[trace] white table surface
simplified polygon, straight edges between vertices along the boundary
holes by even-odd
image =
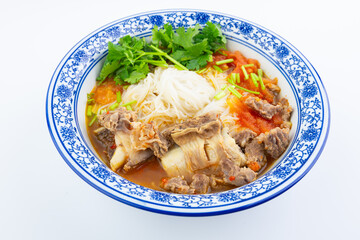
[[[0,123],[1,129],[0,146],[1,150],[0,181],[0,239],[223,239],[360,239],[359,229],[360,221],[360,174],[359,137],[360,109],[359,105],[360,87],[359,69],[360,17],[356,1],[240,1],[142,1],[94,1],[90,0],[76,1],[63,0],[54,2],[34,0],[30,1],[1,1],[0,14],[1,37],[0,108],[1,114]],[[240,212],[220,216],[195,218],[167,216],[136,209],[116,201],[102,194],[80,179],[66,164],[56,150],[50,138],[45,119],[45,98],[48,85],[53,72],[62,58],[73,45],[92,31],[114,20],[143,11],[178,7],[214,10],[235,15],[257,23],[279,34],[299,49],[312,63],[320,75],[329,95],[331,107],[331,129],[327,144],[320,158],[313,168],[300,182],[280,196],[262,205]]]

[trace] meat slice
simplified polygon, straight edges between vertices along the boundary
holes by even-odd
[[[134,111],[129,111],[125,109],[127,108],[121,107],[111,111],[112,112],[102,114],[98,116],[98,120],[99,124],[103,126],[109,130],[114,133],[117,131],[130,132],[128,131],[132,129],[131,124],[131,123],[137,121],[137,117]]]
[[[269,103],[265,100],[261,100],[260,98],[256,97],[249,97],[245,100],[245,104],[252,109],[257,112],[264,118],[268,119],[272,119],[273,116],[281,110],[281,106],[276,105],[276,106]]]
[[[260,170],[266,163],[266,157],[264,151],[264,146],[262,142],[262,139],[259,139],[259,137],[254,138],[249,144],[246,145],[245,150],[245,154],[247,158],[246,165],[251,169],[256,172]]]
[[[280,98],[279,104],[281,107],[280,113],[282,118],[283,122],[280,127],[283,128],[288,128],[290,129],[292,125],[290,121],[291,114],[293,110],[291,106],[289,104],[288,100],[286,98],[282,98],[281,100]]]
[[[243,167],[241,168],[238,166],[232,161],[228,159],[223,159],[221,163],[221,167],[223,174],[224,174],[223,179],[225,183],[237,186],[242,186],[251,182],[256,178],[256,173],[252,170],[249,168]]]
[[[200,194],[204,194],[208,192],[208,190],[210,182],[210,178],[204,174],[194,174],[192,178],[193,180],[191,184],[190,183],[190,188],[194,190],[195,193]]]
[[[270,92],[273,96],[273,104],[276,104],[278,102],[279,96],[281,89],[277,84],[272,83],[269,83],[265,84],[265,86]]]
[[[236,143],[243,148],[250,142],[251,142],[251,140],[257,136],[257,134],[251,130],[246,128],[245,128],[238,131],[234,131],[231,133],[231,137],[235,139]]]
[[[114,138],[114,134],[109,130],[104,127],[101,127],[93,131],[98,140],[104,145],[106,150],[105,150],[109,160],[110,160],[113,155],[115,150],[113,146],[114,146],[115,142]]]
[[[168,151],[168,145],[165,139],[162,137],[154,123],[145,123],[136,122],[132,123],[132,129],[130,133],[130,137],[133,144],[133,147],[138,150],[144,150],[148,148],[150,148],[154,153],[154,155],[160,158]]]
[[[190,189],[190,188],[187,182],[181,177],[174,177],[162,182],[162,187],[167,191],[183,194],[192,194],[195,192],[194,189]]]
[[[281,156],[281,155],[286,149],[290,142],[289,131],[289,129],[285,128],[286,129],[281,129],[278,127],[273,129],[268,132],[259,135],[259,140],[263,142],[265,151],[268,155],[275,159]]]

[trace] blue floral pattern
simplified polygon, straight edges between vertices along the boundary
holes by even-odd
[[[57,145],[61,145],[64,150],[71,158],[72,164],[88,174],[87,178],[91,177],[100,184],[103,192],[111,191],[109,195],[114,194],[121,199],[123,195],[138,201],[165,207],[178,207],[198,209],[224,206],[224,204],[239,204],[255,198],[260,198],[264,194],[272,191],[289,179],[306,164],[313,152],[323,131],[324,117],[324,100],[319,89],[318,80],[312,69],[294,49],[277,36],[258,26],[243,20],[219,14],[187,10],[170,10],[160,12],[143,14],[120,20],[99,30],[78,44],[77,48],[68,54],[54,75],[48,96],[48,118],[51,123],[49,127]],[[78,121],[74,115],[76,101],[86,70],[106,52],[108,41],[116,42],[119,38],[128,34],[135,36],[139,34],[150,33],[154,25],[160,26],[168,22],[176,28],[181,26],[188,27],[198,24],[203,25],[208,21],[220,24],[225,34],[246,42],[256,48],[261,50],[265,56],[272,59],[275,63],[287,76],[295,90],[295,94],[301,95],[298,112],[299,116],[299,135],[287,152],[282,161],[266,174],[257,180],[243,187],[222,193],[206,195],[179,195],[160,192],[137,185],[121,177],[106,167],[87,147],[84,140],[77,130]]]

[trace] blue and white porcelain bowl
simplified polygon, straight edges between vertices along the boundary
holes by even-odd
[[[49,130],[54,143],[59,152],[68,165],[85,181],[101,192],[121,202],[143,209],[166,214],[194,216],[214,215],[237,211],[252,207],[265,202],[281,194],[300,180],[312,167],[321,154],[328,135],[330,120],[329,104],[324,87],[317,72],[306,58],[293,46],[276,34],[258,25],[237,17],[219,13],[199,10],[161,10],[152,12],[143,13],[121,19],[102,27],[84,38],[71,49],[62,60],[53,75],[48,90],[46,104],[46,113]],[[91,144],[86,132],[85,117],[86,93],[91,92],[107,51],[107,41],[117,42],[119,38],[126,35],[149,37],[154,25],[161,26],[166,23],[170,23],[176,28],[182,26],[191,27],[198,23],[203,26],[207,21],[219,23],[228,40],[228,49],[233,50],[238,49],[247,57],[258,59],[266,73],[271,77],[278,77],[283,96],[287,97],[294,110],[292,117],[291,143],[287,150],[268,172],[255,181],[245,186],[224,192],[200,195],[181,195],[156,191],[133,183],[112,172],[98,157]]]

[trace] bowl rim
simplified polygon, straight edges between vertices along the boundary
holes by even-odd
[[[79,176],[86,182],[101,192],[112,198],[132,206],[153,212],[184,216],[204,216],[222,214],[238,211],[259,205],[272,199],[286,191],[294,185],[306,175],[315,164],[323,150],[326,143],[330,127],[330,105],[326,91],[319,75],[313,66],[300,51],[287,41],[275,33],[265,28],[260,25],[238,17],[214,11],[198,9],[180,9],[163,9],[138,13],[116,20],[97,29],[86,36],[71,48],[62,59],[53,74],[47,91],[46,104],[46,117],[50,135],[55,146],[65,161],[75,173]],[[168,12],[198,12],[210,14],[215,14],[236,19],[240,21],[248,23],[261,29],[265,30],[270,34],[276,37],[288,46],[299,55],[309,68],[309,70],[316,74],[314,78],[319,87],[319,91],[322,96],[323,103],[325,108],[322,110],[324,115],[323,123],[326,129],[322,128],[320,132],[318,145],[313,150],[317,149],[316,155],[302,173],[294,179],[290,178],[280,184],[286,184],[280,190],[257,200],[244,205],[231,208],[223,209],[216,211],[206,211],[208,208],[201,208],[205,211],[197,212],[190,212],[172,211],[168,209],[162,209],[144,205],[119,197],[107,190],[102,188],[90,180],[79,171],[67,158],[63,152],[62,148],[58,145],[58,141],[52,131],[52,126],[50,122],[51,115],[49,114],[51,106],[49,108],[49,101],[53,95],[50,94],[52,85],[56,83],[56,76],[59,72],[59,68],[65,63],[65,59],[71,55],[75,49],[81,45],[84,41],[100,31],[105,29],[108,27],[127,19],[142,15],[158,14],[162,14]],[[174,206],[167,206],[167,208],[174,208]],[[224,206],[222,205],[216,207],[211,209]],[[74,110],[74,115],[77,113]],[[322,141],[319,140],[322,136]],[[170,194],[171,195],[179,195],[177,194]]]

